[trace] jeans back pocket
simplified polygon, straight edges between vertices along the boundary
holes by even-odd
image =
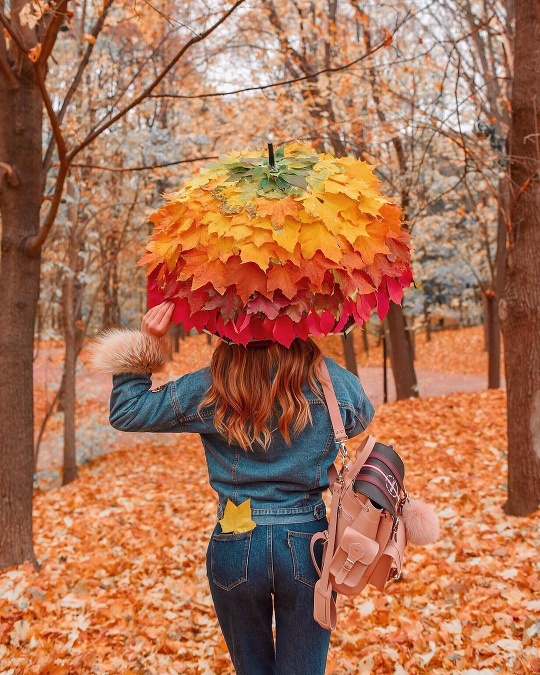
[[[228,591],[248,580],[248,565],[252,531],[243,533],[221,533],[212,535],[210,546],[210,569],[212,581],[221,588]]]
[[[319,576],[312,561],[310,546],[313,533],[303,532],[287,531],[287,544],[291,553],[294,577],[298,581],[303,583],[313,588],[318,580]],[[322,543],[316,542],[314,550],[316,560],[320,567],[322,560]]]

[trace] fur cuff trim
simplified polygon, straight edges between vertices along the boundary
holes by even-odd
[[[125,329],[109,329],[100,334],[90,345],[92,367],[98,371],[112,374],[135,373],[143,374],[156,372],[163,366],[171,348],[170,341],[165,337],[159,338],[140,331]]]

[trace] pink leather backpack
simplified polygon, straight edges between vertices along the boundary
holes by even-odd
[[[377,440],[372,436],[365,438],[358,447],[355,461],[351,461],[346,448],[347,437],[327,367],[323,361],[320,379],[333,427],[336,440],[339,444],[342,465],[339,473],[335,465],[329,469],[330,488],[332,493],[331,510],[328,530],[314,535],[311,541],[311,554],[320,578],[316,584],[314,594],[314,618],[323,627],[333,631],[336,624],[335,592],[350,596],[358,594],[369,583],[382,590],[389,580],[399,578],[408,534],[403,515],[408,496],[403,484],[402,462],[391,448],[382,445],[394,454],[388,456],[374,449]],[[414,502],[408,514],[417,543],[429,543],[438,537],[438,520],[431,508],[421,502]],[[323,542],[322,568],[318,567],[314,553],[314,547],[318,540]],[[366,484],[365,495],[358,491],[361,482]],[[381,495],[381,499],[372,500],[377,493]]]

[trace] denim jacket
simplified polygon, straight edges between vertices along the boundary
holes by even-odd
[[[110,423],[117,430],[178,433],[187,432],[200,434],[206,457],[210,483],[219,498],[217,516],[222,519],[227,498],[237,505],[251,497],[252,519],[259,524],[305,522],[324,518],[325,514],[322,492],[329,487],[327,470],[334,461],[338,451],[326,405],[305,384],[304,393],[311,407],[312,423],[292,439],[292,445],[288,446],[277,428],[276,419],[271,422],[272,440],[267,451],[255,444],[253,450],[244,450],[234,443],[230,443],[213,427],[214,410],[212,406],[198,408],[211,383],[210,367],[185,375],[155,390],[151,390],[151,376],[131,373],[113,376],[113,386],[110,404]],[[331,359],[325,358],[336,394],[347,435],[353,437],[365,429],[374,415],[374,410],[358,379]]]

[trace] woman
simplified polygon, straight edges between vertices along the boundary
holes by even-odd
[[[275,343],[255,342],[246,347],[220,342],[215,349],[210,367],[183,376],[152,392],[150,374],[125,373],[113,377],[110,418],[112,426],[123,431],[199,432],[205,451],[211,485],[218,494],[217,524],[212,534],[207,555],[207,573],[217,616],[238,675],[323,675],[331,634],[313,620],[313,590],[318,576],[310,555],[311,536],[327,528],[322,492],[328,487],[327,471],[335,459],[338,450],[317,376],[322,357],[314,341],[296,339],[289,349]],[[363,432],[375,413],[357,378],[330,359],[325,359],[335,389],[347,436],[351,437]],[[175,305],[166,301],[148,311],[142,322],[142,332],[156,340],[166,334]],[[225,513],[228,500],[249,515],[236,527],[234,522],[234,505]],[[273,613],[275,617],[275,644],[272,631]],[[318,550],[319,566],[323,552]]]

